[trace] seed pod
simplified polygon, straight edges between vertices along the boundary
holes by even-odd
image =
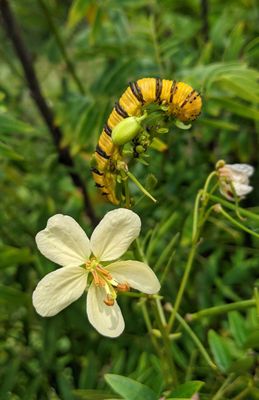
[[[129,142],[137,136],[138,134],[142,129],[140,122],[140,121],[144,119],[145,115],[141,116],[143,117],[137,117],[133,116],[126,118],[117,124],[114,128],[112,132],[112,141],[117,145],[121,146]]]

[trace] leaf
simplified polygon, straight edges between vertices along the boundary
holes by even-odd
[[[21,291],[17,289],[8,286],[0,285],[0,304],[3,304],[8,306],[15,307],[14,308],[21,305],[27,304],[29,300],[29,296]]]
[[[78,22],[86,16],[86,13],[89,2],[89,0],[74,0],[69,10],[68,19],[68,26],[69,28],[73,28]]]
[[[126,400],[138,400],[142,399],[149,400],[157,400],[157,394],[147,386],[140,383],[130,378],[125,377],[120,375],[110,374],[106,374],[105,379],[112,389],[119,394]]]
[[[222,98],[213,98],[213,100],[217,103],[222,106],[222,108],[226,109],[232,112],[237,115],[250,119],[255,119],[253,120],[259,121],[259,112],[257,109],[253,108],[250,106],[245,105],[237,101],[235,101],[231,99],[224,98],[220,97]]]
[[[178,386],[174,391],[170,393],[170,396],[173,396],[172,400],[173,399],[185,399],[183,398],[189,399],[196,393],[197,393],[204,384],[204,382],[200,381],[190,381],[188,382],[187,382]]]
[[[241,347],[243,346],[247,339],[247,333],[248,333],[245,326],[245,322],[241,315],[236,311],[232,311],[234,312],[230,312],[228,316],[229,320],[231,334],[232,334],[238,346]]]
[[[214,330],[210,330],[208,334],[208,339],[211,351],[214,357],[216,363],[219,368],[222,372],[226,372],[230,366],[232,361],[231,358],[229,350],[226,343],[222,340],[224,339],[218,335]]]
[[[20,121],[13,117],[4,113],[0,113],[0,133],[11,133],[15,132],[22,133],[28,133],[32,131],[33,129],[32,127],[24,122]]]
[[[12,147],[0,141],[0,157],[5,158],[12,160],[17,160],[17,161],[25,159],[24,158],[24,157],[13,150]]]
[[[113,394],[98,390],[90,390],[76,389],[78,390],[73,390],[73,392],[76,397],[76,398],[84,400],[111,400],[111,397],[112,395],[113,399],[119,399],[122,397]]]
[[[25,264],[31,262],[33,257],[30,252],[29,248],[18,248],[10,246],[6,246],[2,245],[4,246],[0,246],[1,259],[0,264],[0,269],[9,267],[17,264],[17,263],[21,264]]]

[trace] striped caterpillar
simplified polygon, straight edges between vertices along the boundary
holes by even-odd
[[[186,83],[156,78],[143,78],[131,83],[115,105],[101,133],[93,158],[93,168],[91,169],[96,186],[101,190],[102,195],[106,196],[107,200],[115,205],[119,204],[116,192],[117,178],[120,173],[118,166],[123,160],[121,147],[114,143],[112,137],[113,130],[120,122],[129,117],[136,116],[141,116],[145,107],[153,102],[164,106],[168,115],[183,122],[193,121],[197,118],[201,111],[202,103],[201,98],[199,93]]]

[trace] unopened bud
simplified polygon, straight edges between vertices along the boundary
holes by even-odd
[[[115,144],[119,146],[121,146],[129,142],[137,136],[140,131],[141,133],[142,127],[140,121],[146,118],[146,114],[142,115],[144,116],[138,117],[132,116],[124,119],[115,126],[112,132],[112,139]]]
[[[216,170],[217,170],[224,167],[226,163],[225,162],[224,160],[219,160],[216,164],[215,166]]]

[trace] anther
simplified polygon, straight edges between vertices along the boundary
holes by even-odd
[[[113,306],[114,304],[114,300],[111,296],[107,295],[106,299],[102,301],[108,306]]]
[[[120,292],[126,292],[130,290],[130,286],[126,281],[125,283],[121,283],[116,286],[116,289]]]

